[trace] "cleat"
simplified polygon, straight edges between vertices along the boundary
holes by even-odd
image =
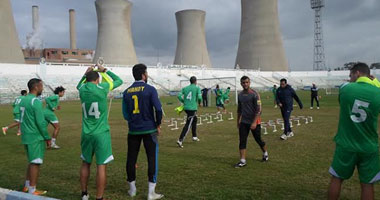
[[[294,135],[294,133],[293,132],[289,132],[287,135],[288,139],[289,137],[293,137]]]
[[[268,155],[263,155],[262,161],[264,162],[268,161],[269,157],[268,159]]]
[[[178,147],[183,148],[182,142],[178,140],[176,143],[177,143]]]
[[[277,105],[275,105],[274,108],[277,108]]]
[[[132,191],[133,190],[128,190],[128,193],[130,197],[135,197],[136,195],[136,190]]]
[[[246,163],[244,163],[240,161],[236,164],[235,165],[234,167],[236,168],[240,168],[246,166]]]
[[[153,193],[149,193],[148,196],[147,200],[148,199],[149,200],[153,200],[160,199],[164,197],[164,195],[155,193],[154,191]]]
[[[54,144],[52,144],[51,147],[53,149],[60,149],[60,147],[58,145]]]
[[[283,140],[287,140],[287,135],[285,134],[283,134],[279,137]]]
[[[193,137],[192,140],[195,141],[199,142],[201,140],[197,137]]]
[[[317,107],[318,110],[321,108]]]
[[[2,131],[5,136],[7,133],[8,128],[6,127],[2,127]]]
[[[89,194],[85,195],[83,195],[82,198],[82,200],[89,200]]]
[[[31,194],[39,196],[41,195],[45,195],[47,192],[48,191],[38,190],[34,190],[36,191]]]
[[[24,186],[22,190],[22,192],[28,193],[27,192],[29,191],[28,187]]]
[[[21,136],[21,132],[19,132],[18,131],[17,136]]]

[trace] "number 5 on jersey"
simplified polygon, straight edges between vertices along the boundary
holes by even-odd
[[[363,108],[367,108],[369,107],[369,104],[370,103],[359,100],[355,100],[353,107],[351,112],[354,113],[350,116],[352,121],[358,123],[363,122],[365,121],[367,117],[367,113],[366,112]],[[359,107],[363,107],[361,108]]]
[[[99,109],[98,102],[92,102],[90,107],[88,111],[86,111],[86,108],[85,103],[82,103],[82,107],[84,116],[86,118],[88,118],[88,116],[92,116],[96,118],[97,119],[101,118],[100,117],[100,114]]]

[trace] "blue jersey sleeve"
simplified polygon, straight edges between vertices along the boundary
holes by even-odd
[[[151,98],[153,105],[155,109],[156,120],[156,124],[157,126],[161,125],[162,117],[162,106],[160,101],[158,97],[158,94],[156,89],[152,87],[152,93]]]

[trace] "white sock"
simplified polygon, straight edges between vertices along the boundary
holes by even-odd
[[[135,181],[131,181],[133,182],[127,182],[129,183],[129,187],[130,187],[129,191],[128,191],[131,196],[132,194],[136,193],[136,188]]]
[[[156,183],[149,182],[149,194],[154,193],[155,193],[155,191]]]
[[[25,185],[23,186],[28,187],[30,186],[30,182],[31,181],[27,180],[25,181]]]
[[[240,159],[240,162],[245,163],[246,163],[246,159]]]
[[[28,189],[28,193],[32,194],[33,193],[35,192],[36,188],[36,186],[29,186]]]
[[[51,143],[54,144],[55,144],[56,140],[56,138],[52,138]]]
[[[264,153],[264,156],[268,156],[268,152],[266,150]]]

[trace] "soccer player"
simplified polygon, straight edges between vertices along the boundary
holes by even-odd
[[[280,88],[277,89],[276,94],[276,101],[280,108],[284,123],[284,131],[282,135],[279,137],[283,140],[287,140],[286,139],[291,137],[295,135],[294,134],[291,129],[289,120],[290,120],[291,113],[293,109],[293,98],[296,100],[299,105],[300,109],[302,109],[303,105],[301,101],[294,90],[291,86],[287,84],[287,80],[285,79],[281,79],[280,82]]]
[[[108,107],[107,96],[110,91],[120,86],[123,81],[116,75],[102,66],[98,66],[98,71],[106,74],[112,78],[113,82],[109,82],[99,83],[99,73],[95,71],[93,67],[89,67],[77,86],[81,100],[82,114],[81,155],[82,160],[83,160],[80,171],[80,180],[82,192],[82,200],[88,200],[89,196],[87,189],[88,182],[93,155],[95,154],[97,167],[97,174],[96,183],[97,189],[96,200],[102,200],[106,183],[106,165],[113,160],[110,131],[108,120]]]
[[[205,88],[201,90],[202,93],[203,107],[208,107],[208,91],[211,89],[207,88]]]
[[[127,178],[130,188],[128,192],[131,197],[136,196],[136,163],[141,143],[143,141],[148,161],[148,200],[160,199],[164,196],[155,192],[158,170],[158,140],[157,136],[161,133],[162,108],[157,91],[153,86],[147,84],[148,78],[147,67],[143,64],[138,64],[133,67],[133,74],[135,81],[129,88],[124,91],[123,96],[122,110],[124,118],[128,121],[129,132],[128,135],[128,148],[126,168],[127,174]]]
[[[46,105],[46,106],[43,111],[46,120],[48,124],[52,124],[54,128],[54,130],[51,142],[51,148],[57,149],[61,148],[56,144],[56,140],[60,130],[60,126],[59,121],[57,117],[54,112],[57,110],[60,110],[59,102],[59,98],[64,96],[65,92],[65,88],[62,87],[62,86],[58,86],[60,87],[55,88],[54,93],[55,95],[50,96],[45,99]]]
[[[237,126],[239,130],[239,146],[240,160],[235,166],[235,168],[238,168],[246,166],[246,149],[247,139],[250,131],[252,133],[255,140],[260,147],[263,153],[262,161],[268,161],[268,155],[267,148],[265,142],[261,138],[261,109],[262,109],[260,96],[257,92],[250,88],[250,80],[248,76],[243,76],[240,80],[241,86],[243,87],[243,91],[239,93],[238,98],[238,108],[237,112],[238,116],[237,121]]]
[[[183,140],[191,128],[192,130],[192,137],[193,141],[200,141],[198,137],[197,136],[196,130],[197,126],[197,118],[196,113],[198,109],[198,104],[202,101],[202,97],[200,88],[195,84],[197,84],[197,80],[195,76],[190,77],[190,85],[182,89],[178,96],[179,101],[184,104],[184,109],[187,115],[187,118],[185,126],[184,126],[179,138],[177,142],[177,145],[181,148],[183,148]]]
[[[26,90],[22,90],[21,92],[21,96],[20,96],[17,98],[15,100],[12,105],[13,109],[14,123],[11,124],[5,127],[2,127],[3,134],[6,135],[7,131],[11,128],[16,127],[18,127],[17,137],[21,135],[20,128],[20,114],[19,105],[24,97],[27,95],[27,91]]]
[[[217,85],[215,90],[216,98],[216,106],[219,113],[221,110],[225,111],[224,100],[223,94],[223,90],[221,89],[220,89],[219,85]]]
[[[318,90],[319,90],[313,82],[311,89],[311,105],[310,109],[313,109],[313,106],[314,98],[317,104],[317,109],[319,109],[319,103]]]
[[[369,67],[364,63],[357,63],[350,70],[350,83],[345,84],[340,87],[339,94],[340,112],[338,130],[334,139],[336,146],[334,157],[329,171],[332,176],[328,194],[328,199],[333,200],[338,199],[340,194],[342,182],[351,177],[356,166],[357,167],[361,186],[361,199],[374,199],[374,183],[380,180],[380,165],[378,143],[378,133],[377,129],[378,115],[380,111],[380,89],[375,86],[372,81],[368,78],[370,73]]]
[[[28,83],[29,94],[23,98],[19,105],[20,114],[21,132],[22,132],[21,139],[24,145],[27,157],[29,163],[27,168],[25,186],[24,184],[23,192],[28,192],[35,195],[42,195],[47,193],[47,191],[41,191],[36,189],[40,166],[43,162],[46,145],[49,147],[50,145],[51,139],[47,131],[47,127],[44,123],[43,107],[41,101],[36,97],[40,96],[43,90],[43,85],[40,79],[32,78]]]
[[[277,108],[276,96],[277,86],[275,85],[274,84],[272,90],[274,101],[274,108]]]

